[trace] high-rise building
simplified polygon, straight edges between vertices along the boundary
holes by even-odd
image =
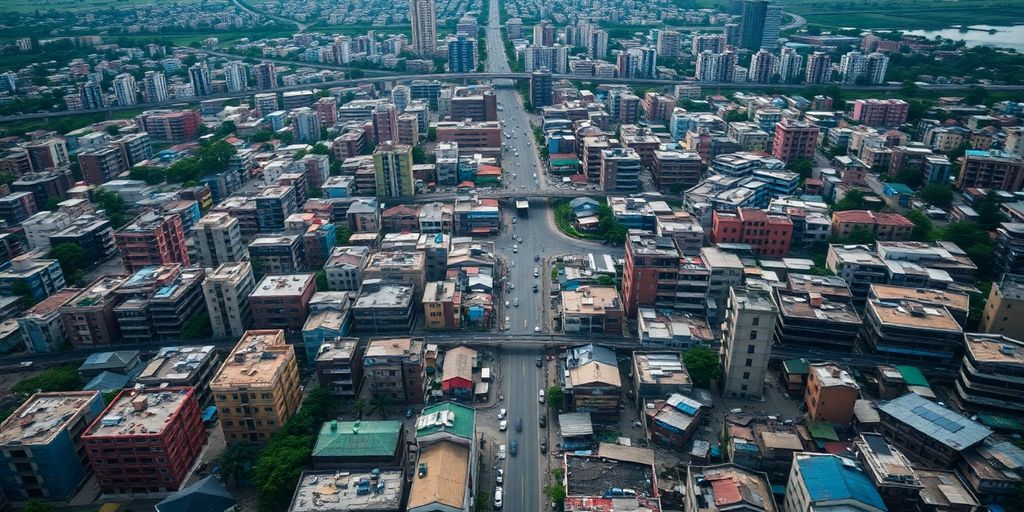
[[[740,46],[753,51],[763,48],[770,49],[776,49],[782,11],[781,5],[775,3],[770,0],[746,0],[743,5]]]
[[[263,90],[276,88],[277,82],[275,65],[269,62],[265,62],[252,66],[257,88]]]
[[[889,58],[885,55],[881,53],[876,52],[868,55],[866,58],[864,73],[865,78],[870,84],[875,85],[883,84],[885,81],[885,77],[887,70]]]
[[[123,73],[116,76],[113,82],[113,86],[118,106],[128,106],[137,104],[136,86],[136,82],[133,76],[127,73]]]
[[[212,81],[209,69],[205,63],[196,63],[189,68],[189,76],[194,95],[198,97],[213,94],[213,90]]]
[[[320,98],[314,103],[314,109],[320,122],[321,127],[326,128],[334,127],[337,122],[337,104],[336,100],[333,96]]]
[[[242,241],[239,221],[224,212],[211,212],[204,216],[194,225],[193,234],[198,261],[196,263],[207,268],[215,268],[225,263],[239,262],[249,259],[247,248]]]
[[[452,73],[467,73],[475,71],[477,64],[477,58],[476,39],[464,34],[458,34],[454,39],[448,41],[448,71]]]
[[[145,212],[129,224],[114,233],[115,243],[121,254],[124,266],[130,272],[136,272],[144,267],[166,265],[176,263],[188,266],[190,262],[180,216],[172,214],[168,215],[160,215],[153,212]]]
[[[147,71],[144,76],[143,83],[143,94],[145,101],[152,103],[164,102],[168,100],[168,92],[165,74],[158,71]]]
[[[555,27],[546,21],[542,21],[533,27],[533,46],[552,46],[555,42]]]
[[[392,103],[394,104],[396,109],[400,112],[404,112],[406,108],[412,102],[411,91],[408,85],[395,85],[391,92]]]
[[[724,30],[727,46],[738,46],[741,39],[741,25],[738,23],[726,23],[724,26]]]
[[[608,32],[602,29],[592,30],[589,38],[587,38],[586,43],[588,51],[588,57],[592,59],[603,59],[608,53]]]
[[[376,195],[380,197],[394,197],[411,196],[415,194],[412,166],[412,150],[411,146],[392,143],[384,140],[376,149],[373,154],[376,186]]]
[[[183,110],[179,111],[165,110],[151,110],[141,114],[138,119],[144,131],[148,133],[153,140],[167,142],[182,142],[192,140],[198,137],[198,132],[201,119],[199,112],[195,110]]]
[[[100,491],[109,494],[144,494],[152,492],[171,492],[180,489],[205,443],[206,435],[194,389],[189,387],[122,390],[102,414],[101,419],[93,423],[82,436]],[[145,445],[144,453],[140,448]]]
[[[783,9],[781,4],[771,1],[766,8],[762,34],[761,48],[772,50],[777,49]]]
[[[536,108],[552,105],[553,83],[551,72],[546,69],[532,71],[529,84],[530,90],[530,99],[531,105]]]
[[[803,121],[795,121],[786,119],[776,124],[772,154],[777,158],[787,163],[800,158],[813,159],[819,132],[819,126]]]
[[[697,56],[695,77],[698,81],[711,82],[733,82],[737,59],[736,54],[730,51],[722,53],[713,53],[709,51],[703,51]]]
[[[398,114],[397,110],[393,104],[381,104],[374,107],[371,115],[374,138],[378,144],[389,141],[397,141],[398,137],[397,128],[397,118]]]
[[[808,56],[807,61],[805,80],[806,84],[822,84],[830,82],[832,73],[831,68],[831,57],[826,53],[817,51]]]
[[[961,161],[961,167],[956,182],[956,187],[960,190],[970,187],[1000,190],[1013,192],[1021,190],[1024,180],[1024,158],[1015,154],[997,150],[973,150],[967,150]]]
[[[748,76],[748,80],[756,83],[772,83],[778,81],[779,61],[777,57],[773,54],[762,48],[752,56]]]
[[[243,91],[247,89],[248,75],[245,64],[240,61],[230,61],[224,65],[224,72],[227,89],[231,93]]]
[[[682,47],[682,36],[678,31],[672,30],[661,30],[658,35],[656,48],[658,55],[668,58],[676,58],[680,56]]]
[[[231,263],[223,263],[207,275],[203,283],[203,290],[214,337],[220,338],[241,336],[252,324],[253,320],[248,298],[249,294],[255,289],[255,282],[251,264],[247,261]]]
[[[722,344],[723,375],[724,383],[723,395],[738,398],[757,398],[761,397],[772,346],[773,335],[779,314],[779,310],[768,291],[762,289],[749,287],[731,287],[725,322],[723,323]]]
[[[778,61],[779,67],[778,74],[780,83],[792,83],[797,80],[801,75],[803,61],[803,57],[798,54],[793,48],[783,48]]]
[[[712,53],[721,53],[726,50],[727,42],[725,36],[718,34],[697,34],[692,37],[691,42],[691,54],[696,57],[700,55],[703,51],[708,51]]]
[[[217,373],[210,385],[215,404],[220,412],[220,422],[225,440],[229,445],[243,443],[264,444],[294,415],[298,408],[302,395],[294,346],[287,344],[282,330],[252,330],[244,333]]]
[[[113,179],[128,169],[122,154],[117,148],[109,146],[103,146],[83,151],[78,154],[79,167],[85,182],[90,185],[99,185]]]
[[[633,148],[615,148],[601,151],[600,159],[600,183],[601,189],[608,192],[621,191],[635,191],[640,189],[641,158]]]
[[[320,119],[317,112],[308,107],[303,107],[295,110],[295,126],[296,136],[295,138],[297,142],[311,143],[315,143],[320,140],[321,130]]]
[[[534,46],[528,47],[524,50],[524,71],[531,72],[544,68],[559,74],[565,73],[567,64],[568,50],[566,46],[557,45],[557,46],[538,47]]]
[[[432,56],[436,54],[437,40],[435,6],[434,0],[410,0],[410,12],[409,17],[412,29],[412,35],[413,53],[420,56]]]
[[[698,153],[673,150],[655,150],[654,155],[652,174],[654,181],[660,189],[665,190],[672,188],[690,188],[700,181],[702,164]]]
[[[101,83],[91,80],[87,82],[79,85],[79,95],[82,107],[85,109],[95,109],[102,108],[107,106],[107,101],[102,89]]]

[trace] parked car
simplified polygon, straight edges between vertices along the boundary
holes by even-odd
[[[503,479],[504,471],[501,467],[496,470],[496,483],[499,484],[503,484]]]
[[[545,391],[541,388],[538,395],[539,401],[541,404],[545,403]]]
[[[503,507],[503,489],[500,485],[495,488],[494,499],[494,507],[499,509]]]
[[[507,429],[507,420],[501,420],[499,424],[499,431],[506,431]]]
[[[503,408],[501,410],[500,408],[498,415],[498,419],[505,419],[505,418],[507,415],[507,409]]]
[[[546,414],[541,413],[539,417],[539,427],[544,428],[546,427]]]
[[[512,456],[516,456],[518,447],[517,441],[514,440],[510,442],[509,448],[509,452]]]

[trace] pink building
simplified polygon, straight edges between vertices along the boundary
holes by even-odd
[[[868,99],[864,100],[855,100],[852,119],[864,125],[876,127],[881,126],[897,126],[907,121],[909,110],[909,104],[905,101],[898,99]]]
[[[787,163],[800,158],[813,158],[819,132],[819,126],[804,121],[784,120],[776,124],[772,155]]]

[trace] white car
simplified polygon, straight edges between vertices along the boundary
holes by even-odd
[[[499,410],[498,416],[498,420],[505,419],[507,415],[507,409],[503,408]]]
[[[537,333],[541,332],[541,328],[539,326],[535,326],[535,328],[534,332]]]
[[[499,451],[498,456],[499,460],[505,460],[507,457],[507,450],[506,445],[502,444],[499,447]]]
[[[494,507],[500,509],[503,505],[503,489],[500,485],[495,488],[494,501]]]
[[[506,431],[507,429],[507,420],[501,420],[499,424],[499,431]]]
[[[538,395],[539,403],[543,404],[545,401],[545,391],[541,388]]]
[[[536,173],[533,173],[533,178],[536,179],[538,178],[536,177],[538,177]]]
[[[539,268],[535,267],[533,273],[533,274],[535,278],[539,277]]]
[[[496,483],[499,484],[503,484],[504,469],[498,468],[496,471]]]

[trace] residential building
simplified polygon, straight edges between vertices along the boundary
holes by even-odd
[[[92,471],[82,437],[89,425],[101,415],[104,406],[101,394],[96,391],[36,393],[14,410],[0,426],[0,488],[7,499],[21,501],[33,499],[64,500],[72,498]]]
[[[425,283],[425,254],[418,251],[380,251],[371,254],[363,270],[363,279],[374,279],[391,284],[396,284],[412,288],[414,295],[418,297],[424,289]]]
[[[879,432],[894,445],[916,462],[935,467],[952,467],[966,451],[979,444],[993,433],[990,429],[937,403],[931,401],[915,393],[908,393],[898,398],[879,404],[877,408],[881,419]]]
[[[995,508],[1001,505],[1012,507],[1017,491],[1024,481],[1024,477],[1021,473],[1021,462],[1024,458],[1024,450],[1010,441],[988,438],[984,442],[962,454],[956,469],[979,500],[987,504],[989,508]]]
[[[14,192],[0,198],[0,220],[5,226],[14,227],[19,225],[24,221],[36,214],[39,211],[35,201],[34,196],[31,192],[23,191],[21,192]]]
[[[343,246],[334,248],[324,267],[328,284],[328,289],[332,291],[358,291],[363,279],[363,271],[368,260],[369,248],[362,246]]]
[[[249,307],[252,313],[254,327],[258,329],[285,329],[293,331],[301,331],[309,311],[309,303],[315,291],[315,274],[286,274],[284,275],[268,275],[262,279],[248,297]]]
[[[139,126],[155,141],[170,142],[183,142],[197,139],[201,120],[200,113],[196,110],[173,111],[169,110],[153,110],[144,112],[138,117]]]
[[[956,472],[944,470],[929,470],[915,467],[915,474],[922,487],[919,493],[919,500],[914,510],[921,512],[975,512],[980,509],[980,503]]]
[[[852,119],[866,126],[879,127],[893,127],[898,126],[906,122],[909,111],[909,104],[905,101],[898,99],[860,99],[854,101]]]
[[[234,263],[224,263],[207,275],[203,283],[203,290],[214,336],[219,338],[230,337],[240,337],[252,325],[253,319],[249,303],[249,296],[256,287],[251,264],[245,261]]]
[[[602,346],[590,344],[569,349],[569,354],[565,364],[563,388],[565,393],[565,401],[575,412],[589,412],[592,416],[607,419],[618,418],[622,384],[617,361],[614,351]]]
[[[866,210],[845,210],[832,213],[832,233],[842,240],[847,239],[858,229],[871,233],[876,240],[891,241],[902,241],[911,239],[915,224],[901,215],[894,213],[883,213]]]
[[[239,221],[226,213],[220,212],[210,212],[201,218],[194,228],[193,233],[198,261],[197,263],[208,268],[215,268],[223,264],[241,262],[249,259],[249,255],[246,245],[242,243],[242,238]]]
[[[661,493],[658,489],[654,466],[654,450],[647,448],[640,448],[607,443],[600,443],[597,454],[587,455],[566,454],[561,468],[566,476],[565,481],[566,493],[565,512],[584,512],[593,509],[595,503],[614,503],[615,510],[662,510]],[[607,489],[631,489],[630,493],[623,492],[614,498],[606,498]]]
[[[999,334],[964,333],[964,355],[955,385],[956,395],[963,409],[974,411],[993,411],[1019,415],[1024,409],[1024,342]]]
[[[986,150],[968,149],[961,161],[961,166],[956,181],[956,188],[961,191],[969,187],[1009,191],[1014,192],[1021,190],[1024,180],[1024,157],[1015,154],[994,150]]]
[[[33,300],[42,300],[64,288],[66,284],[59,262],[54,259],[44,259],[42,251],[36,250],[15,256],[8,261],[0,262],[0,295],[9,296],[20,296],[26,289]]]
[[[426,283],[422,300],[424,309],[424,317],[426,330],[449,330],[461,328],[462,321],[462,291],[458,289],[456,281],[431,281]]]
[[[777,510],[771,486],[767,474],[751,470],[738,464],[728,463],[702,467],[690,464],[687,469],[685,499],[683,509],[687,512],[724,512],[732,510],[748,512],[773,512]]]
[[[963,340],[962,328],[946,309],[914,301],[904,301],[900,303],[888,303],[876,300],[868,300],[865,310],[865,319],[861,337],[862,343],[876,353],[883,354],[897,354],[905,358],[913,358],[950,363],[959,351]]]
[[[697,153],[673,150],[655,150],[652,169],[652,175],[657,186],[664,191],[687,188],[697,185],[702,175],[702,163]]]
[[[295,187],[291,186],[270,186],[260,191],[255,198],[255,211],[258,229],[262,231],[280,230],[284,228],[284,222],[287,217],[298,210],[298,199]],[[246,231],[243,226],[243,235]]]
[[[298,481],[288,512],[343,512],[361,510],[380,512],[399,512],[405,495],[404,489],[405,475],[403,471],[387,470],[381,471],[375,465],[373,470],[366,470],[370,465],[363,464],[353,470],[342,472],[334,470],[322,471],[303,471]],[[374,429],[365,422],[357,422],[355,428],[361,430],[366,425],[371,433]],[[339,493],[336,489],[344,490]]]
[[[432,57],[436,54],[437,44],[436,19],[434,0],[416,0],[409,3],[409,18],[412,29],[412,45],[414,54],[425,57]]]
[[[772,343],[772,337],[779,314],[779,310],[768,291],[749,287],[731,287],[722,337],[722,349],[724,389],[723,395],[735,397],[761,397]]]
[[[210,385],[226,443],[231,444],[246,443],[265,444],[278,429],[293,416],[298,409],[302,393],[294,347],[286,343],[283,330],[251,330],[245,332],[222,365]]]
[[[693,384],[682,360],[682,356],[680,352],[633,351],[632,384],[638,405],[645,399],[663,399],[668,396],[677,393],[685,394],[692,391]]]
[[[712,213],[713,223],[711,242],[715,244],[730,243],[740,243],[749,244],[756,255],[760,257],[768,257],[781,258],[788,256],[790,244],[792,239],[793,225],[792,221],[785,215],[773,214],[763,210],[746,208],[738,208],[735,213],[727,213],[716,210]]]
[[[634,191],[640,189],[641,158],[633,148],[615,148],[602,151],[600,155],[600,186],[602,190],[610,192],[619,191]]]
[[[142,343],[158,340],[180,340],[187,323],[205,308],[201,286],[206,272],[201,268],[184,268],[178,264],[154,267],[146,267],[134,273],[115,290],[115,294],[124,297],[114,309],[120,332],[120,341],[124,343]]]
[[[387,471],[404,470],[407,463],[409,443],[406,438],[403,422],[395,420],[385,421],[368,421],[362,420],[353,422],[333,420],[323,423],[312,453],[313,467],[319,470],[357,470],[369,468],[377,468]],[[403,486],[399,483],[399,490]]]
[[[576,333],[587,336],[598,335],[621,335],[624,327],[623,308],[616,286],[582,286],[574,290],[565,290],[561,292],[562,315],[562,330],[567,333]]]
[[[415,194],[414,181],[412,171],[412,150],[411,146],[385,142],[380,144],[374,152],[374,166],[377,197],[394,197],[411,196]]]
[[[822,349],[839,352],[853,352],[862,324],[844,282],[845,297],[831,296],[819,287],[809,287],[813,290],[789,290],[778,288],[774,289],[775,299],[780,311],[779,320],[774,334],[776,343],[785,346],[796,346]]]
[[[254,268],[261,275],[294,273],[299,271],[304,266],[304,248],[302,234],[277,234],[275,235],[257,236],[248,245],[247,250]]]
[[[437,142],[457,143],[460,151],[471,150],[482,150],[489,149],[493,151],[501,147],[501,128],[497,121],[474,122],[454,121],[440,121],[435,124]]]
[[[915,469],[909,460],[899,451],[887,442],[883,436],[872,432],[863,432],[854,442],[854,450],[866,474],[884,501],[887,509],[893,511],[910,509],[918,502],[923,486],[915,473]]]
[[[803,121],[796,121],[787,119],[775,124],[775,133],[772,148],[772,155],[787,163],[797,159],[805,158],[809,159],[813,158],[819,133],[819,126]]]
[[[794,457],[792,468],[787,485],[782,510],[786,512],[807,512],[818,510],[840,509],[861,512],[883,512],[887,510],[885,503],[864,472],[852,462],[837,455],[809,453],[796,453]]]
[[[198,405],[203,408],[210,404],[212,398],[209,385],[221,363],[213,345],[205,346],[178,346],[162,347],[153,358],[149,360],[135,378],[134,384],[144,386],[148,389],[190,387],[194,389]]]
[[[416,432],[417,444],[420,448],[416,462],[418,476],[413,480],[406,508],[407,512],[462,511],[473,509],[473,485],[478,479],[478,459],[474,409],[452,402],[443,402],[423,409],[416,421]]]
[[[174,215],[162,215],[152,212],[146,212],[136,218],[129,224],[114,232],[114,241],[121,254],[123,264],[129,272],[135,272],[147,266],[156,266],[177,263],[187,266],[190,262],[183,229],[180,216]]]
[[[122,277],[103,276],[88,285],[60,308],[60,315],[71,345],[77,348],[111,345],[120,341],[120,333],[114,310],[121,297],[113,293],[126,279]]]
[[[449,73],[469,73],[475,71],[477,66],[478,54],[476,46],[477,41],[475,35],[471,36],[464,34],[457,34],[454,38],[447,41],[447,49],[448,65],[447,69]]]
[[[362,363],[366,386],[370,396],[391,400],[392,403],[403,404],[422,403],[425,399],[425,383],[424,346],[422,338],[371,338],[363,354]]]
[[[769,0],[745,0],[742,5],[742,14],[740,47],[755,51],[763,48],[771,50],[777,47],[782,14],[782,6]]]
[[[807,386],[804,399],[807,409],[809,421],[816,422],[826,421],[834,425],[841,426],[849,425],[853,417],[854,405],[860,394],[860,387],[848,372],[835,363],[815,363],[810,365]]]
[[[826,259],[826,264],[829,269],[847,282],[854,297],[863,300],[868,294],[870,286],[875,283],[883,284],[887,282],[886,266],[884,261],[873,251],[863,245],[848,245],[830,244]]]
[[[353,309],[354,324],[359,332],[410,332],[415,318],[415,297],[411,286],[387,285],[376,279],[364,279],[357,299]]]
[[[332,395],[347,403],[354,403],[358,398],[363,379],[363,349],[360,345],[358,338],[338,338],[326,340],[320,346],[315,358],[316,371],[319,384]]]
[[[652,308],[638,308],[637,320],[641,346],[689,349],[696,346],[717,347],[720,340],[714,336],[706,320],[686,313],[671,311],[663,311]]]
[[[122,390],[103,413],[102,417],[94,422],[82,436],[100,491],[109,495],[126,495],[176,491],[182,486],[205,443],[206,434],[200,417],[199,406],[193,388]]]
[[[674,293],[669,296],[670,289],[661,290],[663,298],[658,298],[660,289],[674,287],[677,280],[680,254],[671,238],[645,236],[640,233],[630,233],[626,241],[626,254],[623,272],[623,295],[627,315],[631,318],[636,317],[638,306],[655,306],[659,301],[674,303]],[[661,275],[669,276],[662,280]]]
[[[36,353],[55,352],[60,350],[68,340],[68,335],[64,324],[61,319],[60,308],[77,295],[80,290],[72,288],[65,288],[44,299],[27,310],[17,319],[28,353]]]

